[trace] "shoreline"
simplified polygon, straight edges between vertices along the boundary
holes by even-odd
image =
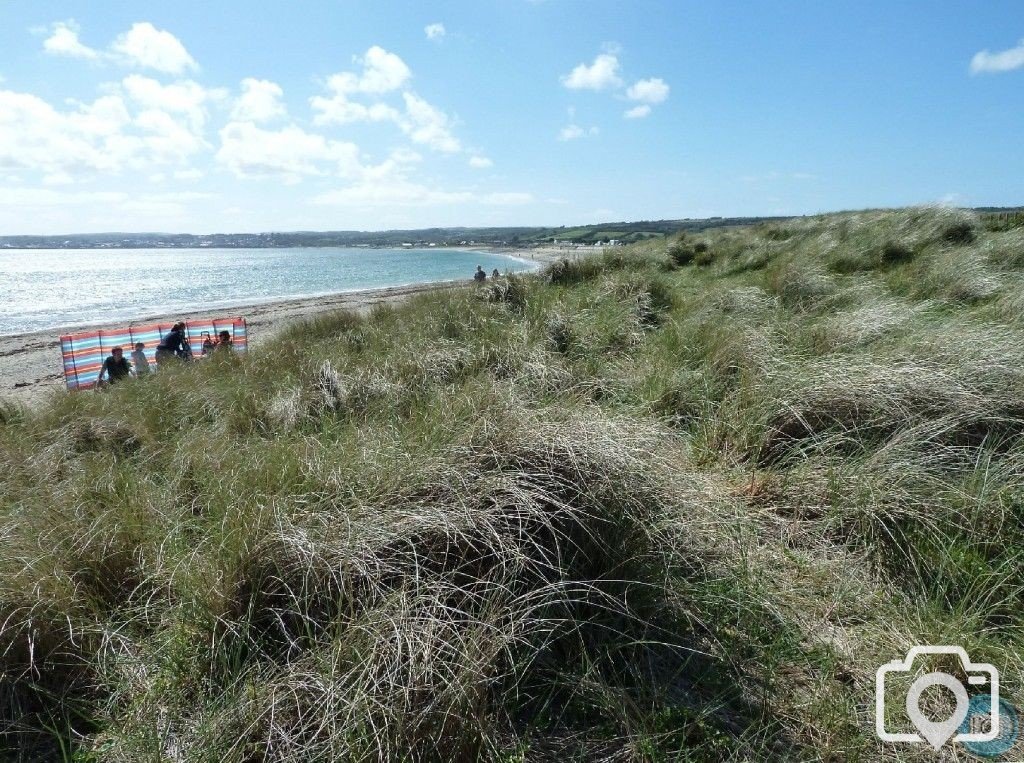
[[[30,405],[37,402],[52,391],[64,389],[59,340],[60,335],[95,329],[123,327],[128,324],[163,322],[176,319],[184,320],[211,316],[211,312],[221,313],[226,317],[240,316],[246,319],[251,347],[258,347],[288,325],[320,314],[343,310],[367,312],[380,303],[398,303],[418,294],[439,290],[468,287],[474,282],[468,278],[464,280],[430,282],[405,285],[335,292],[318,296],[267,300],[228,307],[141,315],[129,321],[72,325],[25,333],[0,336],[0,400]],[[533,249],[478,247],[474,250],[516,257],[542,265],[555,260],[599,251],[601,247],[566,249],[559,247],[541,247]]]

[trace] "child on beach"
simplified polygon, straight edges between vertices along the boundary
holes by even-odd
[[[144,343],[140,342],[135,344],[134,349],[131,355],[132,363],[136,377],[146,376],[150,371],[149,364],[144,351],[145,347]]]

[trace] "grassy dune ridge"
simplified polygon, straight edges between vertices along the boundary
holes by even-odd
[[[873,737],[874,669],[917,643],[954,643],[1002,669],[1003,695],[1022,706],[1024,501],[1024,228],[987,229],[968,212],[928,208],[838,215],[648,242],[477,288],[429,294],[364,316],[338,314],[300,325],[248,358],[223,357],[94,394],[60,395],[39,411],[0,407],[0,752],[24,760],[130,761],[529,760],[932,760],[919,747],[886,748]]]

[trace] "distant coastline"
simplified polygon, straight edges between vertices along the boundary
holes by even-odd
[[[254,248],[345,247],[370,248],[431,247],[507,247],[523,250],[555,244],[582,245],[613,242],[624,244],[673,235],[683,231],[695,232],[723,227],[744,226],[798,219],[793,216],[751,216],[729,217],[713,216],[705,218],[692,218],[609,222],[572,226],[474,227],[446,227],[376,231],[309,231],[195,234],[148,232],[137,233],[117,232],[82,234],[22,235],[0,235],[0,250],[21,249],[66,249],[213,248],[217,249]],[[984,215],[1017,214],[1023,207],[975,207],[971,211]]]
[[[112,232],[108,233],[0,236],[0,249],[91,249],[180,248],[277,248],[302,247],[414,248],[423,247],[506,247],[526,249],[560,243],[566,244],[627,243],[672,235],[683,230],[696,231],[725,226],[746,225],[789,218],[769,217],[706,218],[627,222],[612,222],[578,226],[473,228],[465,227],[378,231],[310,231],[243,233],[190,234]]]

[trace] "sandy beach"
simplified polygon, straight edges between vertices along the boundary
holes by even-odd
[[[214,312],[225,317],[238,315],[246,318],[251,348],[257,348],[285,326],[315,315],[340,310],[367,311],[377,304],[388,302],[400,302],[422,292],[446,288],[465,288],[473,283],[468,279],[464,281],[449,281],[346,292],[313,298],[289,299],[218,309]],[[0,337],[0,399],[26,404],[36,403],[51,391],[64,389],[59,346],[59,335],[98,328],[114,328],[127,325],[123,321],[109,324],[73,325],[38,332]],[[583,247],[576,249],[549,247],[531,249],[489,248],[483,250],[544,263],[567,257],[571,258],[598,251],[597,247]],[[136,324],[206,317],[211,315],[211,310],[192,310],[171,315],[160,314],[140,315],[130,323]]]

